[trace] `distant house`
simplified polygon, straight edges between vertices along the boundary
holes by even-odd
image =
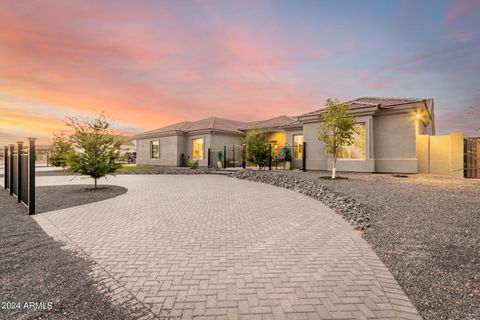
[[[244,133],[238,129],[247,123],[238,121],[214,117],[204,119],[192,122],[188,121],[181,122],[143,133],[134,137],[136,141],[137,151],[137,164],[148,165],[181,166],[191,161],[198,161],[200,166],[208,166],[208,157],[207,153],[208,149],[223,150],[224,146],[241,145]]]
[[[285,146],[293,147],[293,160],[301,161],[304,157],[307,170],[331,170],[331,162],[322,145],[316,137],[321,121],[321,113],[323,108],[294,117],[280,116],[265,120],[248,123],[212,117],[194,122],[182,122],[147,132],[137,136],[137,163],[177,166],[181,164],[181,154],[188,161],[197,160],[200,166],[208,166],[206,153],[208,148],[221,150],[224,146],[242,145],[242,139],[249,130],[261,130],[267,133],[266,142],[272,146],[273,155],[278,154],[279,150]],[[346,102],[350,113],[356,120],[357,133],[353,144],[341,150],[337,167],[337,171],[418,173],[417,148],[417,135],[435,135],[434,99],[391,98],[363,97]],[[305,155],[302,147],[306,143]]]

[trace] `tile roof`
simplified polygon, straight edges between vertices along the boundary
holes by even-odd
[[[187,134],[193,132],[205,130],[238,133],[243,133],[237,129],[246,124],[245,122],[215,117],[209,117],[201,120],[190,122],[192,121],[185,121],[177,123],[156,129],[144,132],[133,137],[137,139],[142,138],[153,137],[157,135],[164,135],[180,133],[181,134]]]
[[[253,122],[246,125],[240,128],[240,130],[262,129],[266,129],[271,128],[284,126],[292,123],[296,121],[297,119],[285,115],[281,115],[283,116],[280,116],[264,120]]]
[[[414,103],[421,102],[426,99],[412,98],[402,98],[380,97],[362,97],[356,99],[344,102],[346,104],[350,107],[348,108],[352,110],[368,107],[375,107],[382,108],[386,109],[403,105]],[[303,114],[298,117],[313,115],[317,115],[327,107],[323,107],[314,111]]]

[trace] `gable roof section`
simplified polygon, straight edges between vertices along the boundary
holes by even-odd
[[[178,133],[183,133],[185,128],[188,126],[189,122],[188,121],[185,121],[181,122],[170,125],[156,129],[148,131],[145,132],[134,136],[134,139],[148,138],[152,138],[158,136],[172,135]]]
[[[355,111],[359,111],[362,109],[374,108],[375,109],[391,109],[396,108],[403,107],[410,104],[415,104],[420,102],[424,102],[432,99],[406,98],[395,98],[373,97],[363,97],[345,102],[349,107],[350,110]],[[299,118],[314,116],[319,116],[322,111],[326,109],[325,107],[314,111],[300,115]]]
[[[244,134],[237,129],[247,123],[233,120],[215,117],[211,117],[192,122],[190,121],[184,121],[139,134],[133,137],[136,139],[140,139],[153,138],[158,136],[181,135],[205,132],[220,132],[238,134]]]
[[[246,124],[243,122],[227,119],[215,117],[210,117],[205,119],[199,120],[195,122],[191,122],[187,128],[186,127],[186,132],[189,133],[206,130],[214,131],[219,132],[242,133],[237,129]]]
[[[240,128],[240,130],[245,131],[255,129],[268,129],[281,127],[292,123],[296,121],[296,119],[285,115],[281,115],[283,116],[280,116],[264,120],[253,122],[246,125]]]

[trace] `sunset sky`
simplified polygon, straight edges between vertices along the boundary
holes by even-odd
[[[41,143],[49,142],[52,132],[62,130],[67,116],[84,116],[104,110],[115,122],[116,129],[125,134],[132,134],[184,120],[197,120],[211,115],[247,121],[251,121],[284,114],[293,116],[320,108],[329,96],[344,100],[365,96],[435,98],[438,134],[461,131],[469,135],[480,135],[476,130],[480,125],[480,0],[452,1],[163,1],[16,1],[0,0],[0,145],[35,135]]]

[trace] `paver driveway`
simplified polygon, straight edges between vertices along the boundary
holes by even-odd
[[[295,192],[259,183],[212,175],[127,175],[110,179],[109,183],[125,186],[130,190],[122,196],[97,203],[42,214],[35,217],[41,226],[54,237],[71,241],[93,259],[101,270],[112,278],[103,281],[117,285],[116,294],[131,294],[138,303],[148,307],[151,311],[150,317],[176,318],[321,319],[420,319],[415,309],[386,268],[356,231],[340,217],[320,202]],[[41,177],[38,184],[62,184],[69,180],[65,177]],[[77,178],[73,183],[87,182]]]

